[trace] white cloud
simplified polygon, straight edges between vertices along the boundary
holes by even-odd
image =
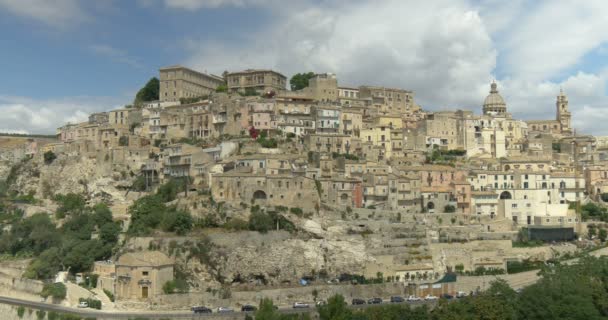
[[[0,7],[15,15],[35,20],[50,25],[57,27],[63,27],[69,24],[79,22],[83,20],[85,15],[78,0],[55,0],[51,1],[45,0],[0,0]]]
[[[555,115],[555,98],[561,86],[569,96],[574,125],[582,125],[579,131],[608,135],[608,129],[592,114],[608,104],[605,90],[608,73],[601,70],[593,73],[580,72],[575,68],[586,54],[593,50],[601,50],[608,38],[608,20],[603,15],[608,9],[608,1],[590,1],[578,3],[567,1],[513,1],[487,0],[477,1],[459,0],[455,1],[425,1],[331,2],[293,8],[273,8],[274,18],[259,30],[251,31],[241,42],[205,41],[191,39],[184,44],[191,56],[184,63],[199,69],[218,73],[246,68],[275,68],[288,76],[301,71],[334,72],[342,85],[376,84],[415,90],[417,102],[430,110],[463,108],[480,112],[483,100],[488,93],[490,82],[500,69],[499,86],[510,111],[518,118],[554,119]]]
[[[608,35],[605,31],[608,27],[608,20],[605,15],[608,9],[608,2],[600,0],[575,2],[571,1],[543,1],[525,11],[517,20],[510,23],[510,30],[501,41],[501,52],[504,56],[505,67],[513,76],[539,81],[558,75],[569,67],[576,65],[585,54],[598,47],[608,40]],[[503,2],[503,6],[494,9],[499,12],[504,8],[509,7],[510,2]]]
[[[132,57],[125,51],[108,45],[102,44],[96,44],[88,46],[89,50],[96,54],[107,57],[112,60],[116,62],[126,64],[131,66],[135,68],[142,69],[143,67],[137,58]]]
[[[226,6],[233,7],[241,7],[263,5],[271,1],[261,0],[164,0],[165,5],[170,8],[176,9],[191,10],[191,11],[198,10],[204,8],[217,8]]]
[[[376,3],[355,3],[343,6],[326,6],[284,11],[277,15],[276,24],[272,24],[252,35],[248,40],[236,45],[227,45],[223,43],[192,41],[187,46],[193,54],[186,64],[219,73],[225,68],[232,70],[249,67],[271,67],[290,75],[299,71],[336,72],[342,84],[372,84],[401,87],[415,90],[423,104],[443,105],[447,102],[469,105],[477,100],[481,86],[489,80],[489,76],[495,65],[496,52],[480,18],[465,2],[451,1],[419,2],[385,1]]]
[[[0,113],[4,115],[0,119],[0,132],[20,132],[53,134],[57,128],[69,122],[74,123],[86,121],[91,113],[104,111],[121,106],[116,99],[104,97],[75,97],[53,100],[38,100],[22,97],[4,96],[0,95]]]

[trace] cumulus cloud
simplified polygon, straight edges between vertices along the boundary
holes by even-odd
[[[50,25],[58,27],[62,27],[68,24],[82,21],[85,15],[78,0],[55,0],[51,1],[43,0],[0,0],[0,7],[9,12],[15,15],[35,20]]]
[[[38,100],[22,97],[4,96],[0,95],[0,111],[3,115],[0,119],[0,132],[19,132],[51,134],[55,132],[56,128],[67,123],[74,123],[86,121],[91,113],[104,111],[121,106],[116,99],[103,97],[76,97],[53,100]]]
[[[574,124],[584,125],[579,130],[603,135],[608,132],[591,113],[604,107],[608,101],[605,91],[607,76],[602,72],[579,72],[576,67],[590,50],[602,50],[607,39],[608,20],[601,14],[608,9],[608,3],[601,1],[578,3],[567,1],[515,1],[486,0],[476,1],[459,0],[455,1],[431,1],[329,2],[306,6],[298,1],[299,8],[274,8],[274,19],[259,30],[250,33],[240,42],[227,43],[218,39],[210,40],[191,39],[184,44],[190,56],[185,63],[196,68],[218,73],[246,68],[274,68],[289,76],[299,71],[336,72],[341,85],[375,84],[415,90],[417,102],[429,110],[465,108],[479,112],[490,83],[500,69],[499,87],[507,102],[509,111],[520,119],[555,119],[555,99],[561,87],[569,95]]]
[[[337,73],[341,84],[369,84],[401,87],[415,90],[423,104],[442,105],[447,102],[468,105],[475,102],[495,65],[496,52],[479,16],[465,2],[451,1],[417,2],[386,1],[375,3],[355,3],[343,6],[319,6],[283,12],[277,15],[277,22],[252,35],[248,40],[236,45],[227,45],[221,42],[204,42],[193,40],[187,45],[192,55],[187,63],[195,67],[221,73],[223,67],[232,70],[248,67],[271,67],[290,75],[300,71],[332,72]]]

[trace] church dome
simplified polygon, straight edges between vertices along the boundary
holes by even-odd
[[[506,104],[502,96],[498,92],[497,85],[494,81],[491,86],[490,94],[485,98],[483,106],[483,113],[486,115],[504,115],[506,112]]]

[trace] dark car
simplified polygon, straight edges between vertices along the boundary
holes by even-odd
[[[212,313],[212,310],[209,308],[202,306],[195,306],[197,307],[192,307],[191,310],[195,313]]]
[[[241,307],[241,311],[244,312],[252,312],[257,311],[257,307],[250,305],[244,305]]]
[[[446,294],[441,295],[441,298],[444,299],[450,300],[454,298],[454,296],[446,293]]]
[[[403,303],[405,301],[403,297],[397,296],[391,296],[390,301],[392,303]]]
[[[384,301],[380,298],[372,298],[368,300],[368,304],[380,304]]]
[[[358,299],[356,298],[352,300],[352,305],[362,305],[366,304],[365,300],[361,299]]]

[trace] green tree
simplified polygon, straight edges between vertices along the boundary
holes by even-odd
[[[352,318],[352,314],[345,301],[343,296],[338,294],[333,296],[328,299],[327,304],[318,307],[317,309],[321,320],[347,320]]]
[[[109,244],[113,245],[117,243],[121,229],[120,228],[117,224],[112,222],[108,222],[101,227],[99,231],[99,238],[103,244]]]
[[[253,88],[248,87],[247,89],[246,87],[243,95],[246,96],[257,96],[260,94]]]
[[[66,297],[67,291],[66,286],[62,283],[48,283],[43,286],[42,292],[40,293],[42,297],[46,298],[50,296],[51,297],[55,299],[63,299]]]
[[[598,238],[599,238],[601,242],[605,242],[608,236],[608,232],[603,228],[601,228],[598,233]]]
[[[46,164],[51,164],[57,157],[54,152],[49,150],[50,151],[46,151],[43,155],[44,161]]]
[[[255,312],[255,319],[258,320],[279,320],[281,317],[280,313],[275,309],[272,299],[265,298],[260,301],[259,309]]]
[[[255,231],[262,232],[260,233],[265,233],[274,228],[274,222],[271,216],[261,211],[252,212],[249,219],[249,229]]]
[[[222,85],[218,85],[216,89],[216,92],[227,92],[228,90],[228,88],[226,84],[220,84]]]
[[[157,195],[148,195],[137,200],[129,207],[128,211],[131,216],[131,222],[129,226],[128,233],[134,235],[147,235],[153,229],[158,227],[163,219],[167,209],[161,197]]]
[[[300,73],[294,74],[290,80],[290,86],[292,91],[300,90],[304,88],[308,87],[308,85],[309,79],[313,78],[316,74],[312,72],[307,72],[309,73]]]
[[[447,204],[449,205],[445,205],[444,210],[445,213],[454,213],[456,210],[455,206],[451,205]]]
[[[593,239],[597,234],[597,230],[596,230],[595,226],[592,225],[588,227],[588,235],[589,239]]]
[[[157,77],[153,77],[147,82],[145,86],[138,91],[135,98],[134,105],[137,106],[141,105],[144,102],[160,100],[159,99],[160,83]]]
[[[175,232],[179,235],[184,235],[192,229],[193,219],[190,213],[186,211],[180,210],[170,211],[172,212],[167,212],[162,223],[164,231]]]
[[[78,213],[83,211],[86,205],[86,201],[82,195],[73,193],[69,193],[65,195],[55,195],[55,201],[60,205],[57,211],[57,215],[62,218],[69,214]]]

